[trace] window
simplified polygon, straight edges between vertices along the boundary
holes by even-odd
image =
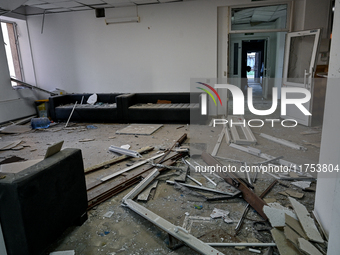
[[[279,31],[288,30],[288,16],[289,4],[282,4],[280,5],[272,5],[262,6],[235,8],[231,8],[231,32],[236,31],[249,31],[259,30],[267,31],[265,30]]]
[[[20,80],[22,80],[22,75],[23,73],[19,47],[17,31],[16,30],[16,24],[7,22],[1,21],[1,29],[3,34],[4,42],[8,65],[11,77]],[[12,82],[12,86],[16,86],[17,84],[16,82]]]

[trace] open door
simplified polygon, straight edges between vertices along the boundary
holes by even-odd
[[[313,86],[313,81],[315,66],[320,34],[320,29],[311,30],[291,33],[287,33],[286,42],[285,57],[283,73],[283,87],[292,87],[305,88],[309,90],[311,94],[311,100],[303,105],[310,112],[312,112]],[[294,105],[287,105],[286,115],[281,115],[281,118],[288,119],[295,119],[300,124],[307,126],[311,125],[312,116],[306,116]],[[289,93],[286,98],[292,99],[297,98],[301,98],[301,94]]]
[[[268,95],[269,85],[270,76],[271,72],[269,64],[269,55],[270,57],[269,50],[269,41],[267,38],[264,42],[264,62],[262,86],[262,94],[263,98],[268,99]]]
[[[232,84],[241,88],[241,76],[242,66],[241,68],[242,60],[242,39],[236,38],[235,39],[230,36],[229,37],[230,44],[229,49],[229,73],[228,77],[230,78],[229,81]]]

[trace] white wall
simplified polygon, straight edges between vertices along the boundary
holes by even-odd
[[[44,33],[41,34],[42,16],[28,16],[28,21],[38,85],[52,91],[56,86],[69,92],[130,92],[163,91],[189,91],[190,78],[211,77],[216,77],[217,63],[216,59],[217,45],[217,10],[216,6],[207,1],[190,2],[141,6],[137,10],[141,19],[141,23],[117,24],[106,25],[103,18],[96,18],[94,11],[89,11],[46,15],[45,20]],[[135,15],[135,8],[121,8],[117,9],[106,9],[106,18]]]
[[[340,123],[339,115],[340,103],[339,99],[340,91],[339,81],[340,77],[340,57],[339,53],[340,47],[340,0],[336,0],[336,5],[333,29],[333,34],[331,47],[327,89],[323,125],[319,163],[322,164],[331,164],[335,166],[338,165],[340,168],[340,135],[339,137]],[[316,197],[315,204],[315,212],[320,220],[322,225],[329,236],[329,245],[328,254],[338,254],[340,249],[339,237],[340,235],[340,204],[339,200],[340,192],[340,174],[335,172],[333,173],[322,173],[318,174]]]
[[[36,97],[35,93],[28,89],[15,90],[12,88],[8,66],[7,61],[4,45],[0,43],[0,91],[1,89],[0,98],[0,124],[7,121],[24,117],[35,114],[36,112],[34,104],[34,101]],[[0,42],[3,42],[3,36],[0,31]]]
[[[218,59],[217,55],[222,46],[217,49],[217,40],[221,38],[227,42],[223,36],[218,37],[218,19],[223,20],[218,14],[218,7],[223,6],[247,5],[251,4],[251,0],[216,0],[214,1],[192,1],[142,6],[138,6],[138,14],[141,18],[141,22],[137,24],[121,24],[105,25],[104,18],[95,18],[94,11],[90,11],[56,14],[47,14],[45,20],[44,33],[41,34],[42,15],[28,17],[28,21],[38,85],[47,89],[52,90],[57,87],[70,92],[130,92],[163,91],[189,91],[190,78],[209,78],[217,76],[217,72],[222,73],[227,70],[217,70],[217,63],[221,64],[222,68],[226,67],[226,59]],[[106,9],[106,18],[136,15],[135,7],[128,8]],[[226,27],[222,27],[228,37]],[[221,14],[227,14],[226,8]],[[226,49],[221,53],[226,56]]]

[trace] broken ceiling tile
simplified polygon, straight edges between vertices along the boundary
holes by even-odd
[[[214,209],[212,213],[211,213],[210,217],[214,219],[216,218],[220,218],[222,217],[224,221],[224,222],[229,223],[233,223],[233,220],[232,220],[228,217],[229,213],[229,211],[219,209],[215,208]]]
[[[324,243],[324,241],[319,232],[315,224],[313,219],[309,216],[309,212],[307,211],[306,207],[297,201],[296,199],[289,197],[290,203],[291,203],[298,218],[304,231],[309,239],[312,241],[320,243]]]
[[[281,231],[275,228],[274,227],[271,231],[271,233],[276,244],[280,254],[298,255],[302,254],[299,250],[294,247],[291,243],[289,243],[284,234],[283,231]]]
[[[291,184],[300,188],[305,189],[309,187],[310,187],[311,183],[310,181],[295,181],[297,182],[292,182]]]
[[[264,206],[263,209],[264,212],[268,218],[273,228],[274,227],[284,227],[285,225],[285,214],[287,214],[297,219],[295,213],[290,210],[289,209],[284,207],[277,203],[269,203],[268,206]]]
[[[285,226],[284,229],[284,234],[287,240],[291,241],[294,246],[298,248],[298,238],[301,238],[301,236],[294,231],[294,230],[287,226]]]
[[[289,172],[289,176],[293,178],[299,178],[299,175],[297,173],[293,172]]]
[[[308,238],[301,226],[301,225],[298,220],[297,220],[290,216],[286,214],[285,217],[285,221],[286,225],[293,229],[296,232],[302,237],[306,239],[308,239]]]
[[[275,198],[264,198],[263,200],[268,204],[269,203],[273,203],[277,201]]]
[[[298,241],[299,248],[304,252],[308,254],[317,255],[322,255],[322,253],[313,245],[308,241],[302,238],[299,238]]]
[[[296,198],[301,198],[305,195],[304,194],[293,190],[286,190],[285,192],[290,196]]]

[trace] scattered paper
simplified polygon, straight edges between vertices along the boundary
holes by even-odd
[[[115,213],[113,211],[109,211],[107,212],[102,216],[105,217],[109,218]]]

